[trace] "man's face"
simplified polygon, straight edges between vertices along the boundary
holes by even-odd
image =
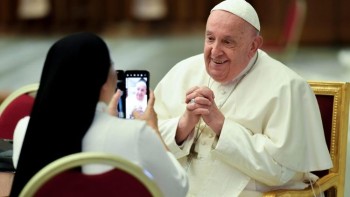
[[[136,98],[139,100],[143,100],[143,99],[147,92],[147,87],[145,83],[146,82],[138,82],[136,85]]]
[[[250,24],[237,16],[226,11],[216,10],[211,13],[208,19],[206,27],[205,37],[204,52],[206,69],[209,75],[216,81],[222,83],[226,83],[232,81],[247,65],[252,56],[252,45],[254,38],[254,32]]]

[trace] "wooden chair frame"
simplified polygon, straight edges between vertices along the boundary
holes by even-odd
[[[30,197],[35,195],[35,194],[45,183],[56,175],[64,171],[77,167],[88,164],[103,164],[108,165],[126,172],[133,176],[142,182],[151,194],[155,197],[159,197],[163,196],[161,191],[154,181],[150,177],[146,175],[143,169],[129,161],[117,156],[105,153],[97,152],[80,152],[82,153],[77,153],[63,157],[49,164],[32,177],[28,183],[24,187],[19,196],[22,197]]]
[[[13,140],[13,136],[16,125],[19,120],[25,116],[30,115],[31,110],[34,103],[35,98],[39,85],[38,83],[35,83],[23,86],[12,92],[6,97],[0,105],[0,138],[2,139]]]
[[[315,93],[316,96],[333,96],[333,104],[332,123],[330,141],[328,146],[333,164],[333,168],[330,169],[327,174],[315,182],[311,188],[311,186],[302,190],[277,190],[264,193],[263,197],[294,197],[302,197],[318,195],[323,192],[328,196],[337,196],[341,197],[344,196],[346,163],[347,141],[349,110],[349,105],[350,87],[348,82],[336,82],[314,81],[309,81],[309,83]],[[328,134],[326,130],[324,134]]]

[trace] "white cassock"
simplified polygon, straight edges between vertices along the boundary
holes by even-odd
[[[203,53],[184,60],[175,65],[158,84],[155,90],[155,107],[159,120],[159,128],[166,143],[172,152],[187,171],[190,181],[190,187],[189,196],[242,196],[248,192],[255,192],[259,193],[278,188],[290,188],[301,189],[307,186],[303,181],[317,178],[308,172],[332,168],[332,164],[325,140],[319,109],[314,93],[306,81],[283,64],[273,59],[259,49],[258,52],[238,78],[229,84],[223,85],[212,80],[206,72]],[[185,96],[187,90],[194,86],[207,86],[215,92],[215,102],[225,116],[225,120],[219,137],[207,126],[202,121],[180,147],[175,141],[175,134],[179,119],[186,109]],[[201,131],[194,150],[199,154],[190,164],[187,160],[191,146]]]
[[[125,103],[126,111],[126,118],[131,119],[129,118],[133,119],[133,115],[132,114],[134,111],[145,112],[145,111],[147,107],[147,96],[145,95],[142,101],[139,101],[134,93],[126,98],[126,105]]]

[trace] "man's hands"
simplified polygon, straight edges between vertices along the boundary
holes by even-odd
[[[198,122],[201,117],[208,126],[213,129],[216,134],[220,135],[223,123],[225,118],[216,105],[214,99],[215,97],[213,91],[207,87],[204,86],[202,87],[195,86],[186,92],[185,102],[187,105],[186,110],[183,115],[180,119],[177,131],[176,138],[176,142],[180,143],[186,139],[193,129]]]

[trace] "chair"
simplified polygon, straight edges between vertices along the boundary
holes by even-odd
[[[11,142],[13,138],[13,133],[18,121],[25,116],[30,115],[31,110],[34,103],[34,97],[36,92],[38,88],[38,83],[32,84],[21,87],[8,95],[2,102],[0,105],[0,139],[5,140]],[[5,152],[1,152],[0,157],[0,196],[7,196],[9,195],[15,170],[12,163],[12,149]]]
[[[16,125],[19,120],[25,116],[30,115],[31,110],[34,103],[34,94],[37,90],[39,85],[37,83],[31,84],[21,87],[10,94],[6,98],[0,105],[0,139],[8,139],[13,140],[13,133]]]
[[[163,195],[149,173],[140,167],[120,157],[104,153],[92,152],[83,152],[81,153],[77,153],[63,157],[49,164],[32,177],[20,193],[20,197],[29,197],[33,196],[38,197],[46,197],[44,196],[57,197],[61,196],[70,197],[83,196],[87,197],[92,196],[150,196],[158,197]],[[108,165],[114,167],[113,169],[104,173],[91,175],[92,174],[85,174],[76,168],[89,164],[99,164]]]
[[[297,50],[301,33],[302,31],[305,19],[307,7],[305,0],[290,0],[290,1],[286,15],[282,32],[281,36],[274,42],[267,42],[263,44],[262,49],[268,52],[273,56],[278,59],[282,61],[289,61],[295,54]]]
[[[344,196],[345,182],[346,159],[348,126],[349,110],[350,83],[346,82],[334,82],[310,81],[308,82],[314,91],[319,105],[327,144],[334,167],[329,170],[314,172],[316,174],[321,178],[311,187],[309,187],[303,190],[278,190],[264,193],[264,197],[277,197],[284,196],[293,197],[314,196],[314,191],[316,195],[324,191],[327,197]]]

